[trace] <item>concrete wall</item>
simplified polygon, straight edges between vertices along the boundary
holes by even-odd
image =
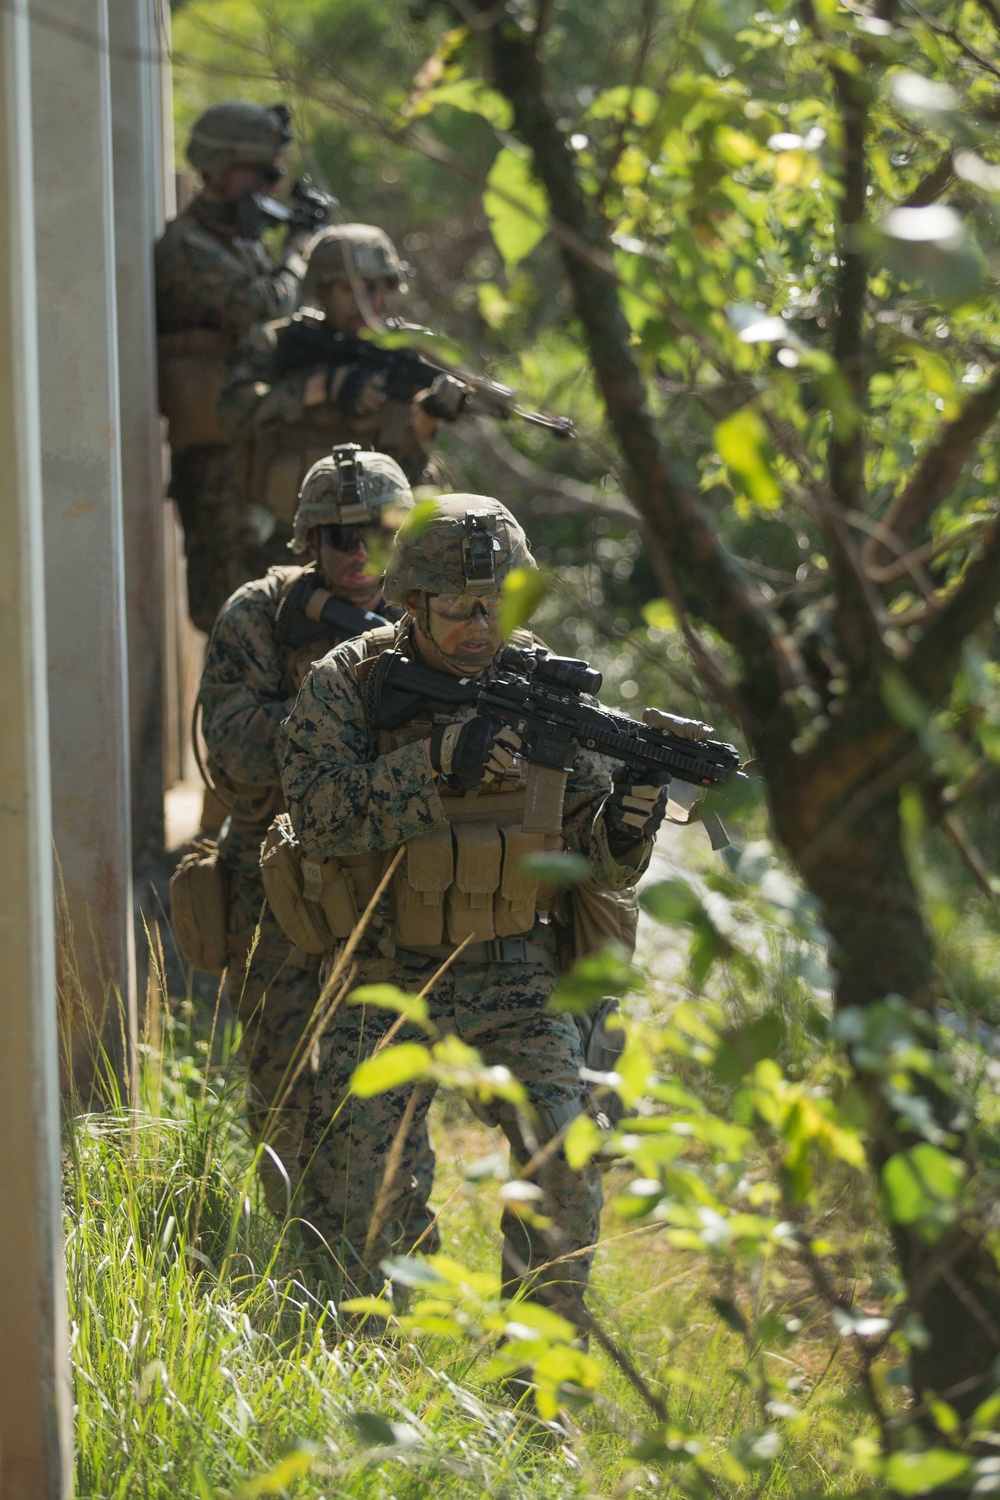
[[[162,80],[168,19],[159,0],[108,0],[110,30],[114,45],[110,61],[114,179],[119,186],[114,203],[122,483],[129,698],[129,735],[132,778],[132,851],[142,867],[158,856],[163,846],[163,673],[162,630],[164,603],[163,455],[156,392],[155,308],[151,247],[163,227],[165,203],[163,160]]]
[[[60,29],[36,27],[32,57],[42,456],[45,540],[53,828],[62,891],[58,975],[70,1081],[86,1102],[102,1070],[124,1075],[135,1030],[134,960],[131,911],[130,745],[127,685],[118,348],[115,274],[110,66],[106,0],[60,0]]]
[[[60,1216],[58,1082],[44,602],[44,551],[41,483],[32,182],[29,27],[24,13],[0,8],[0,308],[0,593],[0,868],[4,875],[0,909],[0,1141],[0,1500],[64,1500],[72,1491],[71,1401]]]

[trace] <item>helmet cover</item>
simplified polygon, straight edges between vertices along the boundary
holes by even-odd
[[[524,530],[509,510],[495,498],[468,494],[447,494],[436,498],[434,516],[422,523],[404,523],[393,544],[386,572],[384,598],[402,607],[412,593],[498,595],[508,574],[516,568],[536,568]]]
[[[217,175],[238,164],[273,166],[279,154],[292,139],[286,105],[267,107],[243,100],[227,100],[209,107],[195,123],[187,149],[188,161],[204,178]]]
[[[305,248],[306,271],[302,283],[303,302],[314,300],[321,287],[331,281],[385,281],[399,288],[402,281],[402,266],[394,244],[385,231],[376,226],[357,223],[328,226],[318,232]]]
[[[413,497],[409,482],[397,462],[385,454],[361,449],[358,444],[346,443],[335,446],[330,455],[321,459],[309,469],[300,488],[290,551],[305,551],[309,529],[328,524],[359,525],[387,523],[389,511],[405,512],[413,505]]]

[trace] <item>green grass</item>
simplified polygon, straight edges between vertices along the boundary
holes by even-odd
[[[434,1495],[524,1500],[673,1493],[772,1496],[837,1489],[841,1448],[868,1420],[858,1408],[852,1350],[835,1339],[829,1319],[794,1260],[763,1257],[744,1263],[675,1249],[660,1226],[635,1226],[608,1208],[593,1275],[592,1310],[668,1409],[679,1440],[697,1438],[713,1468],[710,1488],[688,1464],[682,1490],[677,1469],[665,1451],[633,1451],[657,1426],[630,1381],[602,1354],[603,1379],[594,1403],[568,1412],[562,1436],[511,1412],[499,1387],[484,1378],[491,1351],[485,1341],[350,1336],[300,1270],[293,1226],[281,1233],[259,1201],[243,1119],[241,1077],[233,1034],[211,1036],[189,1002],[170,1004],[172,1015],[147,1025],[139,1113],[78,1118],[69,1129],[65,1156],[68,1283],[77,1408],[78,1494],[85,1500],[172,1500],[266,1493],[401,1500]],[[499,1251],[497,1181],[469,1182],[462,1165],[498,1150],[501,1138],[478,1124],[460,1099],[445,1096],[435,1103],[431,1127],[439,1162],[436,1192],[446,1253],[474,1270],[496,1271]],[[711,1298],[732,1298],[772,1331],[765,1350],[721,1320]],[[780,1427],[778,1455],[764,1464],[744,1450],[770,1427]],[[832,1179],[829,1212],[864,1220]],[[858,1227],[857,1264],[880,1261],[879,1245]],[[630,1174],[618,1166],[606,1178],[609,1200]],[[644,996],[643,1009],[655,1023],[657,999]],[[786,1413],[764,1411],[765,1397]]]

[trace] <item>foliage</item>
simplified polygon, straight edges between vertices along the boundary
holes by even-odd
[[[920,1494],[936,1488],[994,1488],[983,1447],[1000,1333],[990,1096],[969,1086],[978,1068],[932,1010],[935,999],[996,1014],[979,949],[993,949],[997,683],[992,617],[1000,595],[995,446],[987,439],[999,408],[995,282],[998,106],[993,3],[927,8],[901,0],[871,7],[782,0],[429,6],[372,58],[331,47],[325,27],[355,14],[342,0],[316,0],[297,32],[266,8],[193,0],[182,10],[189,84],[205,94],[205,33],[248,37],[303,108],[328,111],[348,177],[357,163],[395,171],[402,219],[422,226],[406,245],[420,265],[418,307],[466,350],[470,362],[522,390],[532,403],[570,411],[583,440],[570,450],[512,427],[509,435],[457,427],[444,446],[468,489],[500,489],[530,518],[549,590],[537,609],[553,644],[601,660],[611,698],[683,705],[703,715],[706,692],[753,738],[767,788],[770,826],[812,890],[805,908],[786,873],[769,869],[768,921],[805,936],[794,1012],[742,1014],[733,994],[768,984],[768,958],[731,919],[756,858],[747,849],[700,886],[675,875],[647,892],[647,912],[687,934],[672,973],[707,998],[664,1032],[666,1052],[626,1053],[621,1076],[630,1129],[600,1148],[637,1154],[647,1187],[620,1200],[677,1247],[728,1269],[749,1263],[807,1270],[856,1353],[860,1399],[876,1426],[854,1457],[873,1483]],[[802,1229],[821,1214],[827,1178],[886,1226],[875,1252],[892,1282],[864,1305],[830,1279],[824,1234]],[[650,1463],[681,1463],[683,1484],[719,1488],[780,1462],[774,1432],[709,1435],[705,1450],[730,1456],[700,1477],[698,1457],[663,1423],[642,1453]],[[737,1191],[732,1165],[750,1141],[767,1156],[781,1216]],[[835,1019],[818,995],[816,921],[832,934]],[[734,1337],[756,1327],[723,1285],[715,1310]],[[375,210],[391,208],[374,171],[353,179]],[[656,1067],[680,1074],[693,1099],[670,1104]],[[627,491],[645,530],[601,502]],[[775,1063],[795,1037],[813,1071]],[[581,1159],[598,1146],[589,1125],[566,1144]],[[711,1010],[721,974],[730,987],[723,1010]],[[898,1390],[909,1380],[915,1411],[906,1417]],[[862,1184],[859,1140],[873,1164]]]

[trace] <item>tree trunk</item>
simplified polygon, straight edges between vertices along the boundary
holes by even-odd
[[[915,1011],[929,1011],[936,998],[933,945],[903,847],[896,792],[891,793],[827,844],[822,859],[807,867],[806,883],[821,904],[822,918],[831,939],[831,957],[836,973],[835,1002],[837,1012],[872,1006],[897,995]],[[993,1368],[1000,1351],[1000,1276],[972,1195],[964,1195],[964,1213],[937,1239],[927,1240],[916,1227],[889,1222],[911,1312],[919,1315],[930,1339],[924,1348],[911,1348],[911,1380],[919,1401],[932,1390],[967,1418],[994,1386]],[[870,1104],[869,1157],[878,1182],[887,1159],[922,1140],[888,1095],[884,1079],[852,1057],[855,1080]],[[958,1095],[911,1075],[940,1127],[949,1133],[945,1148],[962,1157],[967,1124]],[[796,797],[774,811],[778,830],[793,858],[803,855],[802,818]]]

